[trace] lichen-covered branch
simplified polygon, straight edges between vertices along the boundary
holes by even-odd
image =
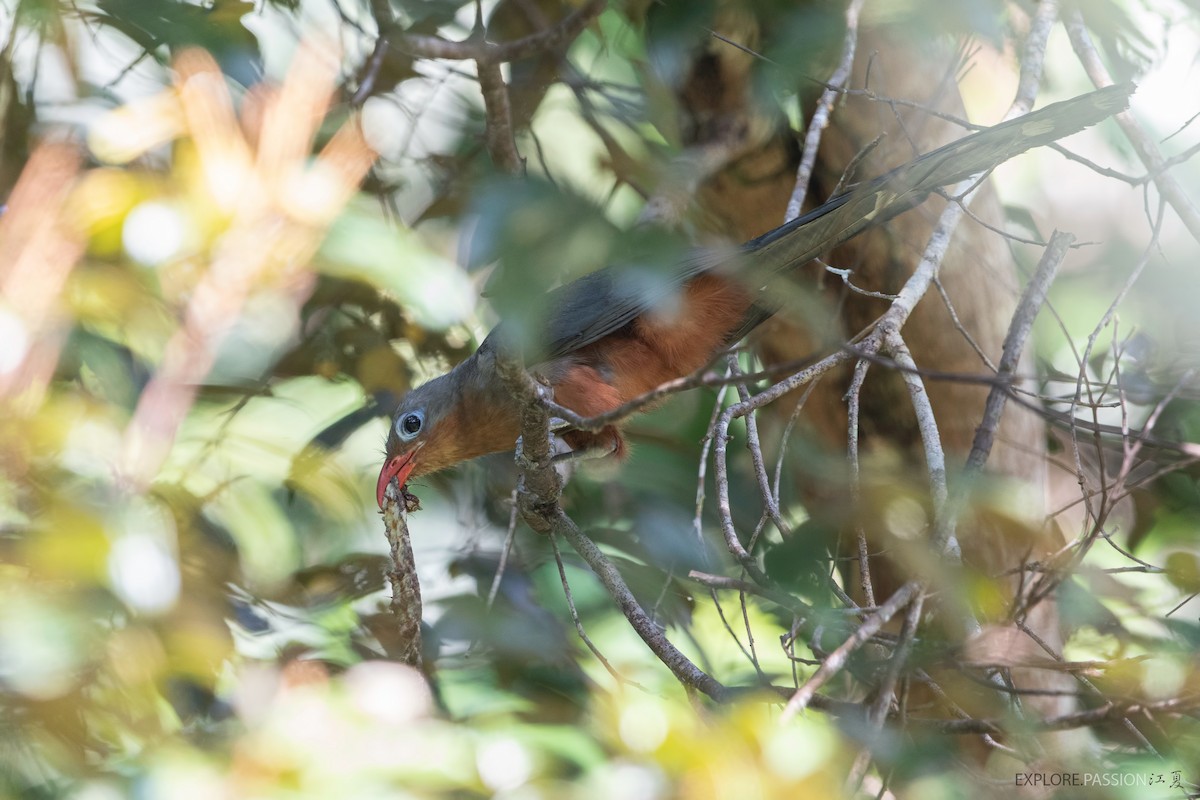
[[[387,575],[392,588],[390,608],[397,620],[396,633],[391,655],[403,662],[417,668],[422,667],[422,639],[421,634],[422,604],[421,591],[407,523],[407,512],[404,498],[398,495],[394,480],[386,489],[383,516],[392,565]]]

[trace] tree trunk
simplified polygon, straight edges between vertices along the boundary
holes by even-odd
[[[852,504],[846,473],[848,368],[822,379],[808,395],[800,421],[809,444],[791,447],[803,456],[790,459],[808,513],[837,531],[846,556],[855,553],[854,529],[861,524],[871,549],[870,574],[877,603],[915,573],[902,554],[930,552],[912,548],[900,509],[929,506],[922,447],[911,402],[900,372],[885,365],[873,365],[861,393],[862,495]],[[697,54],[687,81],[677,88],[686,146],[701,150],[724,145],[737,154],[702,185],[699,197],[707,229],[744,242],[782,223],[795,182],[800,146],[777,110],[755,105],[749,81],[756,57],[714,38]],[[974,605],[982,623],[1004,624],[1020,588],[1018,579],[1004,573],[1061,547],[1061,533],[1045,520],[1046,431],[1039,415],[1009,403],[986,468],[1001,489],[988,493],[995,501],[973,503],[957,527],[965,563],[982,587]],[[906,324],[902,334],[921,370],[987,377],[995,374],[976,347],[995,365],[1021,288],[1006,239],[969,218],[959,226],[939,274],[947,300],[930,290]],[[828,199],[842,182],[870,178],[968,132],[961,127],[908,105],[893,105],[861,95],[840,97],[821,141],[806,206]],[[960,118],[965,117],[955,79],[960,64],[958,53],[905,38],[886,28],[866,27],[860,33],[850,88],[868,87],[879,96],[904,100]],[[820,265],[808,265],[800,282],[806,290],[803,318],[783,313],[765,325],[756,341],[760,357],[768,364],[799,360],[841,345],[868,327],[887,309],[889,300],[857,294]],[[934,197],[923,205],[831,252],[828,265],[850,270],[850,280],[859,289],[890,295],[898,291],[917,265],[945,200]],[[925,378],[925,389],[934,408],[951,475],[965,463],[989,388],[988,384]],[[934,676],[960,705],[976,713],[1004,713],[1002,698],[950,673]],[[1025,622],[1057,653],[1062,649],[1054,603],[1045,600],[1030,612]],[[1013,681],[1020,689],[1072,688],[1070,676],[1053,670],[1014,670]],[[726,38],[755,47],[745,13],[726,10],[713,24]],[[1003,227],[1003,212],[994,193],[986,187],[973,200],[970,211],[993,227]],[[1033,694],[1022,702],[1026,711],[1049,716],[1070,710],[1070,698]],[[856,562],[843,570],[856,601],[866,601]],[[800,397],[777,402],[778,433]],[[764,444],[780,437],[764,434]]]

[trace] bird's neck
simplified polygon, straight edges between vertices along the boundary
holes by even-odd
[[[519,410],[516,402],[495,372],[494,357],[487,348],[482,348],[447,375],[453,382],[453,395],[456,402],[451,418],[447,420],[451,435],[445,446],[454,463],[488,454],[512,450],[519,433]]]

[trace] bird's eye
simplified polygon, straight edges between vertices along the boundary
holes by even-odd
[[[413,411],[405,414],[398,418],[395,427],[397,435],[404,441],[410,441],[421,431],[424,419],[424,414],[420,411]]]

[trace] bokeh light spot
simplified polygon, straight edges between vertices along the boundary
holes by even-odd
[[[186,236],[186,223],[178,210],[165,203],[154,201],[148,201],[138,205],[126,216],[122,233],[123,246],[131,258],[145,266],[157,266],[173,258],[182,250]]]
[[[477,753],[477,767],[482,781],[494,791],[508,791],[523,785],[531,777],[533,765],[529,755],[524,747],[514,740],[506,738],[490,742],[482,746]]]
[[[174,539],[174,529],[170,518],[161,510],[145,505],[135,505],[123,518],[123,529],[112,544],[108,559],[108,570],[113,589],[124,602],[137,611],[149,614],[161,613],[171,608],[178,599],[181,583],[179,566],[171,545]]]
[[[18,368],[23,361],[28,351],[30,342],[27,328],[20,318],[0,305],[0,375],[10,374]]]
[[[669,729],[668,721],[663,712],[657,705],[650,703],[635,703],[622,710],[619,723],[619,730],[621,738],[632,750],[643,753],[651,752],[658,748],[666,738]]]

